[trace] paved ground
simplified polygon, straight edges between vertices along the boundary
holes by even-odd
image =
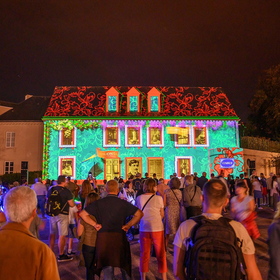
[[[267,238],[267,230],[272,220],[274,214],[269,207],[262,210],[258,210],[258,215],[257,222],[259,230],[260,230],[261,236],[255,243],[256,251],[256,260],[261,273],[264,280],[267,279],[267,274],[269,263],[269,257],[267,251],[267,246],[266,242]],[[62,263],[58,263],[59,272],[62,280],[86,279],[85,267],[78,267],[79,261],[79,257],[75,256],[73,261],[69,262]],[[132,267],[132,279],[140,279],[139,266],[140,246],[138,242],[138,236],[136,236],[135,240],[131,241]],[[161,275],[157,272],[157,263],[155,257],[151,257],[150,262],[150,271],[147,275],[147,279],[151,280],[156,279],[161,279]],[[167,279],[175,279],[172,272],[173,256],[173,245],[169,243],[167,255],[168,272]],[[46,224],[45,229],[40,231],[40,239],[44,241],[48,245],[48,225],[47,220],[44,220]],[[116,279],[121,279],[120,271],[116,271]],[[74,241],[74,249],[76,252],[77,242],[78,241]],[[55,246],[55,253],[58,254],[57,246]],[[103,279],[102,274],[100,279]]]

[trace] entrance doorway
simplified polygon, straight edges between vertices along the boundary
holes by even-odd
[[[163,175],[163,158],[147,158],[148,162],[148,171],[149,177],[153,178],[152,177],[153,174],[156,173],[156,177],[159,179],[160,178],[164,178]]]
[[[114,158],[116,159],[105,159],[105,169],[104,167],[105,173],[105,178],[107,181],[110,180],[114,179],[115,177],[119,177],[120,175],[119,170],[120,172],[120,163],[119,158]]]

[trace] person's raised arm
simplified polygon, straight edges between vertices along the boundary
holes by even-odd
[[[144,215],[144,214],[139,208],[135,213],[133,217],[127,224],[122,227],[122,228],[124,231],[128,231],[130,227],[131,227],[140,221],[141,219]]]
[[[185,251],[178,247],[179,246],[174,245],[174,249],[173,264],[173,273],[177,280],[185,280],[186,278],[185,270],[184,265]]]
[[[248,279],[249,280],[262,280],[262,277],[256,263],[255,258],[255,254],[249,254],[251,255],[245,254],[243,254],[244,260],[247,268],[246,271]]]
[[[99,224],[91,219],[89,214],[84,210],[80,213],[80,216],[84,221],[90,225],[91,225],[98,231],[103,227],[101,226],[103,225]]]

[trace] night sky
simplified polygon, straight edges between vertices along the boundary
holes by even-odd
[[[69,0],[49,1],[31,1],[5,0],[0,2],[0,45],[1,49],[0,74],[0,100],[18,102],[23,101],[26,94],[42,96],[50,96],[55,86],[86,85],[95,86],[99,85],[156,86],[222,86],[240,118],[245,121],[248,114],[247,106],[255,91],[258,78],[264,70],[280,63],[280,0],[232,1],[228,0],[218,1],[203,0],[144,1],[129,0],[101,1],[73,1]]]

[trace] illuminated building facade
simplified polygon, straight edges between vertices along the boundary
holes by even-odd
[[[147,171],[150,177],[155,172],[158,178],[168,179],[175,171],[179,177],[181,173],[188,174],[207,172],[207,178],[211,173],[218,174],[221,168],[220,163],[220,158],[228,158],[231,165],[225,166],[225,174],[232,174],[236,176],[243,171],[243,152],[239,145],[238,126],[238,118],[222,88],[158,87],[107,87],[56,87],[43,119],[44,127],[43,178],[55,179],[60,174],[66,175],[78,180],[86,180],[89,170],[99,182],[122,176],[125,180],[139,172],[143,176]]]

